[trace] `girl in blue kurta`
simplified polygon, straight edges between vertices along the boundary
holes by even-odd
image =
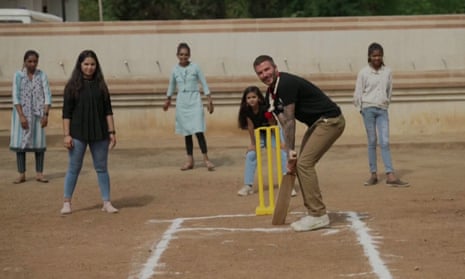
[[[16,153],[19,176],[13,183],[18,184],[26,181],[25,173],[26,169],[26,152],[35,152],[36,181],[45,183],[49,181],[43,175],[44,155],[46,148],[46,141],[45,128],[48,123],[48,118],[51,101],[51,93],[47,76],[43,71],[37,69],[39,54],[33,50],[27,50],[24,56],[24,60],[23,69],[15,73],[13,83],[12,97],[13,101],[13,109],[11,125],[10,149]]]
[[[177,88],[176,107],[176,133],[185,136],[185,143],[187,154],[187,162],[181,168],[182,171],[193,169],[194,165],[193,152],[193,142],[192,135],[195,134],[198,140],[201,151],[203,155],[206,167],[210,171],[214,170],[214,166],[209,160],[207,153],[207,146],[204,134],[206,127],[205,123],[203,105],[198,85],[199,81],[202,85],[204,94],[208,99],[208,103],[207,108],[209,113],[213,113],[213,104],[209,89],[204,76],[198,65],[189,61],[190,55],[190,47],[185,43],[179,43],[177,50],[177,55],[179,62],[173,69],[171,75],[169,85],[167,92],[167,97],[163,109],[166,111],[171,104],[171,98],[175,88]]]

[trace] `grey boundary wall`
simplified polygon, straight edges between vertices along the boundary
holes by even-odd
[[[28,49],[36,49],[40,54],[40,68],[47,72],[51,83],[54,103],[50,118],[49,133],[61,134],[61,101],[64,84],[71,74],[78,52],[90,48],[97,52],[112,95],[119,139],[135,140],[171,136],[174,132],[174,108],[165,113],[161,110],[171,69],[177,62],[176,47],[179,42],[187,42],[191,47],[193,61],[200,65],[208,81],[216,107],[214,114],[206,116],[208,133],[219,135],[237,134],[237,113],[242,91],[246,86],[255,85],[265,89],[255,75],[252,66],[253,59],[260,54],[268,54],[274,57],[279,69],[304,76],[319,86],[341,106],[348,121],[344,137],[363,137],[365,133],[359,112],[352,106],[352,97],[357,71],[367,63],[367,47],[372,42],[381,43],[385,49],[385,63],[393,69],[394,83],[393,102],[390,109],[391,134],[424,137],[458,133],[465,134],[465,35],[465,14],[453,15],[372,17],[302,18],[211,20],[151,21],[21,24],[0,24],[0,133],[9,134],[11,112],[11,85],[14,72],[21,67],[23,54]],[[305,128],[299,125],[299,134]]]

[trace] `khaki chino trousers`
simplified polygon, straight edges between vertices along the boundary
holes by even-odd
[[[340,116],[332,118],[322,118],[317,121],[310,127],[306,131],[302,140],[299,157],[297,161],[296,169],[304,204],[308,211],[308,214],[315,217],[318,217],[326,214],[326,207],[323,201],[315,168],[317,163],[344,131],[345,125],[345,120],[342,114]]]

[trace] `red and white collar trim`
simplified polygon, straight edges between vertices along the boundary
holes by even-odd
[[[271,85],[268,89],[269,91],[269,102],[270,106],[268,109],[269,112],[273,112],[275,109],[274,102],[276,97],[278,85],[279,85],[280,77],[279,72],[277,75],[277,78],[273,88],[273,92],[271,92]]]

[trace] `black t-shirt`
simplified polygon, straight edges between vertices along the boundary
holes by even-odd
[[[254,127],[254,129],[261,127],[269,126],[268,120],[267,120],[265,116],[265,112],[267,111],[267,106],[263,104],[259,106],[259,110],[257,114],[254,114],[253,110],[249,107],[248,108],[246,114],[247,117],[250,118],[253,123]]]
[[[284,107],[290,104],[295,104],[295,118],[300,121],[310,126],[320,118],[328,118],[340,116],[341,111],[337,104],[332,101],[323,91],[312,83],[300,77],[284,72],[280,72],[280,76],[274,104],[275,108],[275,113],[278,114],[282,112]],[[266,101],[269,102],[269,92],[266,93]]]

